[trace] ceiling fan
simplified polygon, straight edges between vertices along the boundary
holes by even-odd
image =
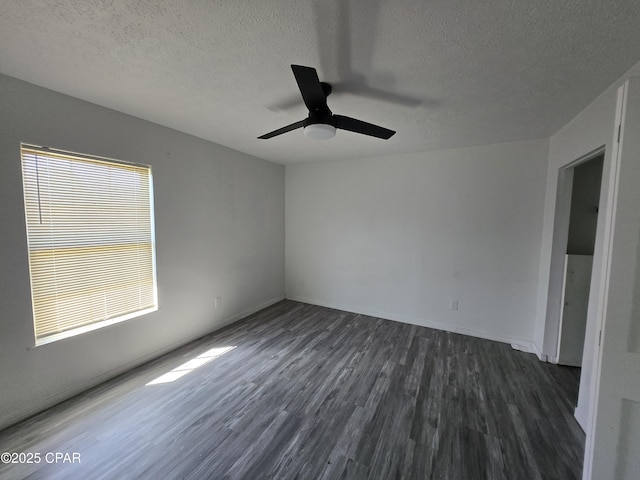
[[[304,102],[310,113],[307,118],[258,137],[258,139],[268,139],[302,127],[308,137],[316,139],[327,139],[333,137],[337,129],[341,129],[387,140],[397,132],[353,118],[332,113],[327,104],[327,98],[331,93],[332,89],[330,84],[320,81],[315,68],[298,65],[290,65],[300,90]]]

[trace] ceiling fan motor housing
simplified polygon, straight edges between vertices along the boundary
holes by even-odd
[[[326,111],[320,112],[310,112],[308,116],[304,121],[303,127],[315,124],[324,124],[333,126],[335,129],[336,125],[336,121],[331,111],[327,109]]]

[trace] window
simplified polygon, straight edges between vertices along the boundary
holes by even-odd
[[[99,328],[157,310],[152,176],[150,167],[22,144],[21,150],[29,259],[36,346]]]

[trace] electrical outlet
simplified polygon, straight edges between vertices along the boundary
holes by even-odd
[[[216,298],[215,296],[215,307],[216,309],[221,307],[221,296],[217,296]]]
[[[458,310],[458,301],[459,300],[451,298],[453,299],[450,299],[450,303],[449,308],[451,310]]]

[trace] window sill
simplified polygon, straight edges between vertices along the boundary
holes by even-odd
[[[60,340],[72,337],[96,330],[144,315],[150,313],[157,311],[158,307],[156,306],[110,319],[94,323],[46,337],[41,339],[37,339],[34,346],[29,349],[34,348],[59,341]]]

